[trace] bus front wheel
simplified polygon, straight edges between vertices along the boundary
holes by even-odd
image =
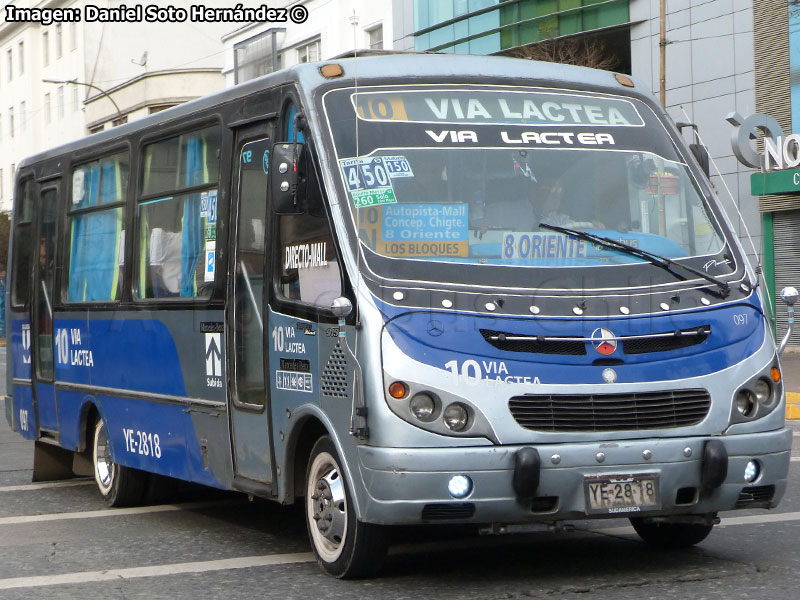
[[[318,562],[324,571],[338,578],[349,578],[369,576],[376,572],[381,564],[387,550],[387,538],[385,529],[377,525],[359,522],[356,517],[348,488],[337,452],[330,437],[326,436],[319,439],[312,449],[307,469],[305,502],[307,526],[311,543]]]
[[[94,428],[93,445],[93,456],[94,476],[98,489],[104,500],[110,506],[122,506],[140,504],[146,481],[146,476],[144,472],[117,464],[112,459],[106,428],[102,418],[98,418]]]
[[[713,523],[669,522],[649,522],[640,518],[630,518],[631,523],[634,529],[641,539],[649,545],[660,548],[673,549],[688,548],[701,542],[710,534],[713,528]]]

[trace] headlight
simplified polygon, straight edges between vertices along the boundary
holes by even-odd
[[[422,392],[417,394],[412,397],[409,403],[409,408],[413,416],[417,419],[424,422],[428,422],[434,419],[436,408],[436,401],[430,394]]]
[[[753,391],[759,403],[766,405],[770,404],[772,400],[772,387],[766,379],[758,379],[753,386]]]
[[[742,389],[737,393],[736,400],[736,408],[741,415],[745,417],[750,417],[754,415],[757,407],[757,401],[754,393],[747,389]]]
[[[443,419],[446,427],[452,431],[457,432],[463,431],[467,427],[468,421],[468,412],[465,406],[459,403],[452,403],[444,410]]]

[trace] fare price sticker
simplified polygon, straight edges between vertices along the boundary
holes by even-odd
[[[385,161],[386,157],[345,158],[339,161],[345,183],[356,208],[370,206],[397,203],[390,173],[396,171],[403,172],[401,161],[390,160],[388,167]],[[388,157],[393,160],[401,157]]]

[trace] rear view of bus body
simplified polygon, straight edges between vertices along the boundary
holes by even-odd
[[[292,68],[27,160],[18,169],[9,306],[12,366],[6,407],[8,422],[37,445],[35,477],[93,472],[104,497],[114,506],[145,501],[158,474],[305,505],[310,540],[322,568],[340,578],[373,573],[386,549],[386,526],[401,524],[473,523],[490,532],[519,531],[572,519],[629,517],[644,540],[660,546],[687,546],[705,539],[723,510],[776,507],[785,491],[792,435],[784,423],[785,399],[779,361],[757,279],[696,160],[650,95],[607,72],[507,59],[448,56],[371,56]]]

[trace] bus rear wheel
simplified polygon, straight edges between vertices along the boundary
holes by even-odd
[[[665,549],[678,549],[691,547],[703,541],[712,532],[713,524],[678,522],[649,522],[640,518],[630,518],[631,523],[637,534],[649,545]]]
[[[350,493],[335,447],[330,437],[324,436],[317,441],[311,452],[307,470],[305,504],[306,519],[309,536],[317,561],[325,572],[338,578],[353,578],[370,576],[379,569],[387,550],[387,535],[383,527],[358,521],[352,505]]]
[[[93,450],[92,454],[95,480],[99,491],[105,502],[110,506],[123,506],[139,504],[142,498],[147,478],[144,472],[117,464],[112,459],[106,428],[102,418],[98,418],[94,428],[93,443]]]

